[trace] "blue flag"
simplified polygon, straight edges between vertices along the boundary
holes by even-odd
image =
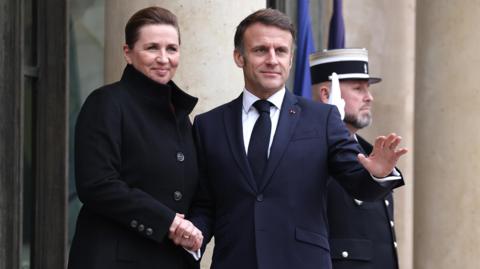
[[[333,13],[331,18],[329,32],[328,49],[334,49],[345,48],[345,29],[342,12],[342,0],[333,0],[334,5],[333,9]]]
[[[307,98],[311,98],[311,82],[309,60],[309,55],[315,51],[312,33],[311,21],[309,14],[309,0],[298,0],[298,24],[297,51],[295,66],[294,91],[296,95],[302,96]]]

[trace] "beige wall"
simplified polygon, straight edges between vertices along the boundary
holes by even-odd
[[[365,0],[361,1],[343,1],[343,9],[346,32],[346,47],[363,47],[369,49],[369,61],[370,73],[384,78],[382,82],[371,86],[372,93],[374,97],[373,114],[374,120],[372,126],[359,132],[372,142],[376,136],[395,132],[403,137],[402,146],[409,148],[411,152],[402,158],[398,166],[401,170],[406,180],[406,186],[395,190],[395,218],[400,264],[402,269],[412,268],[413,260],[413,196],[414,176],[413,172],[414,150],[414,99],[415,21],[415,0],[393,1]],[[324,21],[325,28],[329,25],[330,16],[326,14]],[[331,15],[331,4],[326,12]],[[325,45],[329,38],[324,37]]]
[[[478,246],[480,241],[480,213],[478,209],[480,202],[480,182],[477,177],[480,166],[480,139],[478,132],[480,124],[479,115],[480,93],[478,79],[480,33],[476,27],[480,24],[480,2],[476,0],[443,1],[433,0],[418,0],[417,45],[417,61],[415,131],[416,154],[415,171],[416,182],[415,189],[415,268],[428,269],[464,268],[469,269],[480,268],[480,250]]]
[[[383,83],[371,87],[375,98],[374,111],[374,125],[363,133],[372,139],[378,134],[394,131],[405,137],[404,145],[410,148],[410,153],[399,165],[407,180],[407,186],[396,192],[396,206],[397,234],[399,239],[401,268],[437,269],[448,268],[480,268],[478,244],[480,240],[480,216],[477,209],[480,199],[480,184],[475,179],[479,167],[480,141],[477,132],[480,92],[476,78],[476,68],[480,60],[476,48],[480,33],[474,28],[479,22],[480,2],[466,0],[453,2],[432,0],[384,1],[366,1],[344,1],[344,13],[347,37],[346,42],[348,47],[367,47],[370,52],[371,72],[384,78]]]

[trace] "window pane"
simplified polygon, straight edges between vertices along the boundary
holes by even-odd
[[[34,224],[35,220],[34,216],[35,186],[35,141],[34,139],[35,129],[36,91],[36,79],[25,76],[24,87],[24,139],[23,143],[24,149],[24,160],[23,164],[24,168],[23,175],[23,238],[22,246],[21,265],[21,269],[27,269],[31,268],[32,250],[34,235]]]
[[[69,3],[70,20],[69,65],[69,88],[70,96],[69,105],[70,109],[69,114],[69,205],[68,239],[70,244],[74,233],[76,220],[81,204],[77,196],[75,188],[74,171],[74,128],[79,110],[83,102],[90,92],[103,85],[104,67],[103,59],[104,55],[104,18],[105,0],[71,0]]]
[[[38,26],[37,19],[37,0],[28,0],[24,2],[24,14],[23,18],[24,26],[24,64],[30,66],[36,66],[37,62],[37,24]]]

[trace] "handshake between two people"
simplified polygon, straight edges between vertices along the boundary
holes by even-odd
[[[175,244],[183,247],[184,249],[195,252],[199,250],[202,245],[203,240],[203,236],[201,231],[196,227],[190,221],[185,219],[183,214],[177,213],[169,229],[169,237]]]

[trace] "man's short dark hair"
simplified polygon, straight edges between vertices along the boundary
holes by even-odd
[[[293,43],[295,40],[295,29],[291,21],[288,16],[278,10],[268,8],[259,10],[251,14],[244,19],[240,23],[237,27],[234,38],[234,45],[236,50],[243,54],[244,50],[244,43],[243,45],[244,34],[247,28],[256,23],[259,23],[268,26],[273,26],[291,33]]]

